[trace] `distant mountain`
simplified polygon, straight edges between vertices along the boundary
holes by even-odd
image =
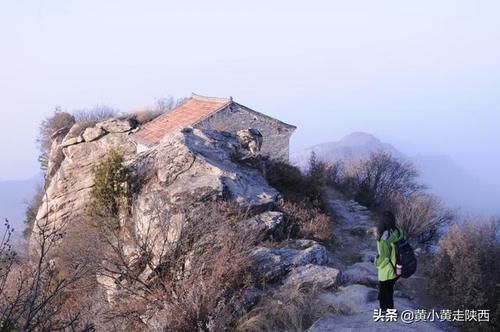
[[[311,153],[314,151],[319,159],[325,161],[330,161],[360,159],[366,158],[375,152],[388,152],[395,156],[413,161],[420,174],[422,182],[428,186],[430,191],[440,196],[450,207],[459,208],[463,212],[490,215],[500,215],[500,191],[493,185],[480,180],[475,176],[463,168],[450,157],[445,155],[420,155],[410,158],[389,144],[382,142],[374,136],[367,133],[357,132],[347,136],[336,142],[324,143],[291,154],[290,159],[292,163],[302,168],[306,167]]]
[[[30,179],[22,181],[0,181],[0,217],[3,225],[4,219],[8,219],[12,227],[16,230],[16,234],[19,236],[24,228],[24,214],[27,204],[31,199],[37,187],[41,181],[41,176],[37,176]]]
[[[325,161],[347,160],[354,159],[362,159],[368,157],[373,153],[382,151],[389,152],[396,156],[400,156],[402,154],[390,144],[384,143],[374,136],[370,134],[362,132],[356,132],[346,136],[339,141],[325,143],[313,146],[291,154],[290,159],[293,164],[301,168],[306,167],[312,152],[314,151],[319,159]]]

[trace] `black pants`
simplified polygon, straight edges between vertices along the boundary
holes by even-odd
[[[394,285],[397,279],[396,277],[395,279],[384,281],[379,281],[379,293],[378,297],[380,304],[380,308],[383,310],[390,309],[394,309],[393,293],[394,289]]]

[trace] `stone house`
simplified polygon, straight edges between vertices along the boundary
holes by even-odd
[[[176,129],[190,126],[195,128],[220,130],[235,133],[240,130],[247,129],[256,129],[263,135],[263,141],[260,153],[274,159],[289,160],[289,140],[296,127],[251,109],[234,101],[231,97],[223,98],[207,97],[194,94],[191,97],[172,110],[145,124],[135,135],[138,146],[138,151],[143,151],[156,144],[167,134]]]

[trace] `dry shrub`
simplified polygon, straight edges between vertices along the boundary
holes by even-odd
[[[242,298],[244,290],[259,283],[250,255],[254,245],[255,236],[244,231],[234,224],[234,219],[243,219],[248,216],[243,213],[237,217],[235,208],[230,208],[228,203],[211,202],[163,214],[161,218],[168,220],[170,215],[183,215],[183,221],[177,240],[169,242],[167,232],[150,231],[149,236],[153,238],[137,240],[134,246],[138,249],[145,251],[146,264],[139,270],[133,267],[125,253],[120,251],[126,246],[114,246],[118,239],[109,238],[105,240],[110,249],[106,255],[107,264],[100,273],[112,277],[120,288],[120,295],[117,299],[117,303],[106,312],[107,327],[116,326],[133,329],[140,325],[143,317],[150,317],[150,324],[160,327],[165,331],[228,331],[242,310]],[[158,251],[153,252],[150,244],[166,243],[158,258]],[[145,278],[143,271],[149,265],[150,275]]]
[[[159,116],[168,112],[178,106],[186,100],[185,98],[176,99],[172,97],[166,97],[157,99],[154,106],[148,107],[133,111],[132,115],[136,120],[140,124],[144,124],[153,120]]]
[[[73,112],[73,116],[77,123],[87,123],[92,124],[119,116],[120,112],[114,108],[104,105],[98,105],[90,109],[86,109],[78,110]]]
[[[474,310],[483,309],[490,309],[490,323],[476,323],[468,322],[458,326],[464,331],[498,331],[500,327],[500,305],[499,301],[500,295],[500,265],[497,260],[500,255],[500,243],[495,239],[500,224],[496,222],[485,223],[477,219],[472,219],[453,225],[439,242],[439,252],[433,263],[433,267],[430,272],[431,282],[431,292],[441,303],[446,309],[470,309]]]
[[[253,278],[252,273],[253,267],[247,252],[241,251],[248,248],[247,239],[233,237],[226,240],[220,246],[215,246],[209,251],[196,258],[191,264],[189,276],[175,284],[174,293],[179,295],[176,299],[169,299],[166,303],[167,323],[164,330],[171,331],[192,331],[196,330],[217,331],[227,330],[235,318],[234,314],[242,309],[240,304],[244,290],[253,284]]]
[[[435,195],[424,193],[420,193],[410,197],[406,197],[399,195],[394,195],[391,200],[392,204],[395,208],[398,224],[407,232],[408,236],[420,244],[426,245],[435,242],[439,236],[439,232],[443,227],[451,222],[453,218],[452,212],[445,208],[440,199]]]
[[[132,115],[138,123],[139,124],[141,125],[151,121],[163,114],[164,114],[162,111],[155,108],[142,108],[144,109],[135,110],[131,113]]]
[[[298,331],[305,331],[319,318],[325,314],[324,306],[321,306],[316,299],[317,293],[315,289],[294,287],[282,287],[273,294],[269,294],[251,311],[239,319],[236,330],[241,332],[266,331],[273,332],[284,331],[289,332]]]
[[[331,225],[330,217],[316,208],[312,208],[303,203],[297,203],[285,202],[281,208],[283,212],[285,212],[288,218],[289,228],[288,234],[292,237],[307,238],[317,240],[324,242],[331,241],[333,236]]]
[[[284,199],[281,209],[288,217],[288,221],[287,232],[289,237],[309,238],[325,242],[331,241],[333,236],[331,228],[330,217],[326,214],[327,208],[322,196],[323,187],[327,181],[327,176],[328,172],[325,164],[317,160],[313,153],[310,160],[308,173],[304,175],[299,169],[283,161],[268,161],[266,169],[266,176],[269,184],[277,189],[283,195]]]
[[[402,160],[395,157],[388,153],[382,152],[371,154],[368,159],[352,161],[344,165],[342,172],[341,179],[337,180],[338,184],[338,188],[349,196],[353,197],[357,202],[373,210],[392,209],[391,202],[391,197],[395,194],[402,197],[409,197],[422,191],[425,187],[418,182],[418,173],[414,165],[409,161]]]
[[[53,139],[53,135],[58,132],[64,134],[68,132],[75,122],[75,118],[70,114],[61,110],[58,106],[54,111],[52,115],[48,117],[43,120],[39,127],[39,133],[37,138],[37,142],[39,146],[40,154],[38,160],[40,163],[41,169],[45,171],[48,166],[48,161]]]
[[[97,282],[96,277],[100,262],[104,255],[103,254],[104,247],[99,240],[99,236],[98,229],[89,225],[88,220],[76,220],[71,223],[71,227],[68,227],[63,239],[58,247],[54,248],[55,261],[59,278],[67,278],[69,273],[74,270],[74,266],[85,267],[81,274],[77,280],[66,288],[62,293],[64,304],[58,316],[65,317],[79,317],[74,323],[75,328],[83,329],[87,326],[94,326],[99,324],[98,312],[105,306],[103,290]]]
[[[316,171],[312,172],[312,177],[307,175],[303,175],[298,168],[283,161],[270,160],[267,164],[266,169],[266,175],[268,183],[279,191],[283,196],[286,201],[298,203],[303,203],[309,206],[325,210],[325,205],[322,198],[322,182],[316,178],[317,174]]]
[[[66,225],[52,223],[47,220],[38,222],[34,225],[27,256],[21,257],[13,264],[8,264],[2,257],[14,257],[9,245],[0,247],[0,271],[4,272],[0,276],[0,317],[2,330],[10,331],[14,330],[37,331],[74,330],[79,324],[80,312],[71,310],[67,305],[75,286],[89,271],[84,254],[80,251],[72,253],[72,258],[64,268],[60,268],[61,253],[56,250],[66,234],[64,230]],[[7,235],[10,230],[7,226]]]
[[[249,257],[253,247],[254,235],[243,232],[228,221],[227,214],[228,204],[211,203],[202,207],[198,207],[189,212],[187,225],[179,244],[184,255],[178,257],[177,263],[179,268],[187,266],[182,277],[171,288],[176,297],[168,297],[164,299],[165,312],[169,313],[165,327],[166,331],[223,331],[229,328],[241,310],[241,302],[244,290],[255,285],[259,281],[252,262]],[[234,215],[234,210],[229,213]]]
[[[25,228],[23,231],[23,236],[25,239],[29,239],[38,211],[42,203],[45,192],[43,184],[39,184],[36,188],[33,196],[27,204],[25,212],[25,218],[24,222],[25,224]]]

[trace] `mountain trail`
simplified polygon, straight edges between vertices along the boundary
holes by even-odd
[[[343,195],[329,188],[325,193],[330,211],[333,217],[334,249],[330,257],[330,263],[341,271],[341,285],[335,291],[325,291],[319,294],[317,298],[325,312],[334,312],[338,314],[327,314],[315,322],[307,331],[312,332],[345,331],[420,331],[424,332],[455,331],[452,327],[440,321],[432,311],[423,311],[404,295],[400,289],[401,280],[396,283],[394,301],[399,314],[390,321],[387,316],[377,319],[375,312],[379,307],[377,286],[378,282],[377,271],[373,263],[376,254],[375,229],[375,216],[365,207],[352,200],[348,200]]]

